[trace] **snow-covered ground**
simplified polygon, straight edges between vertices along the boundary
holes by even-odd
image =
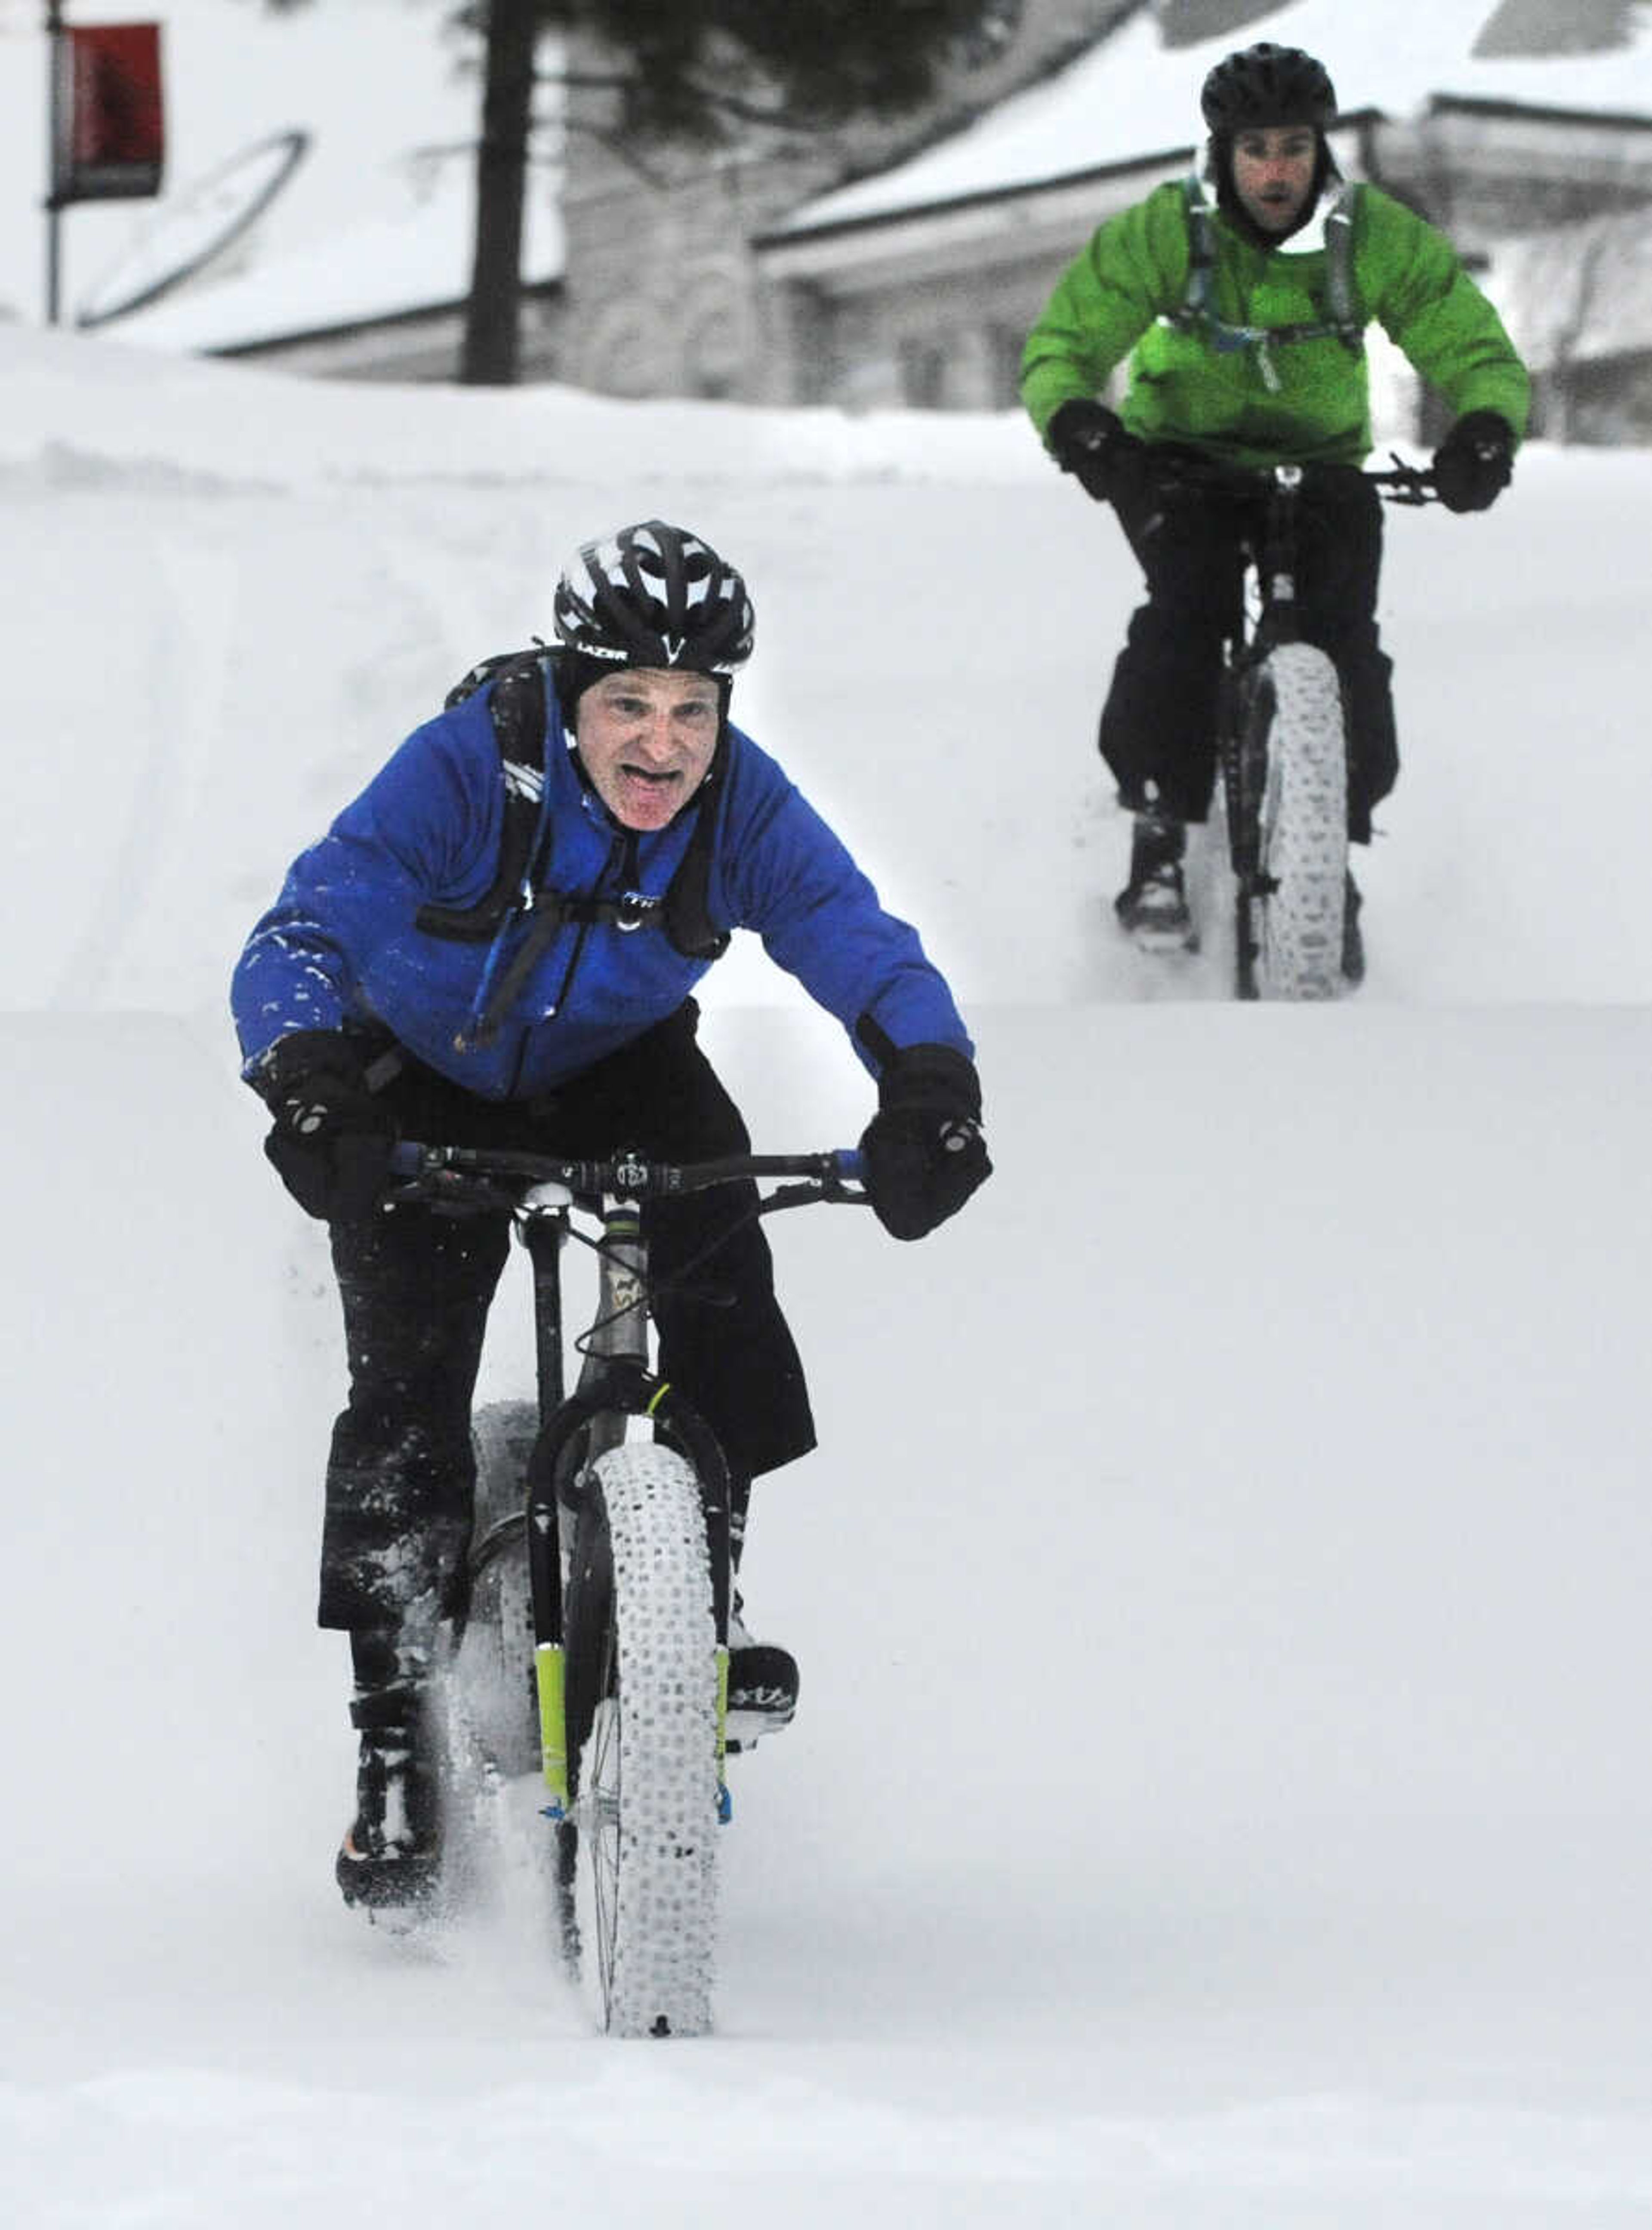
[[[1372,972],[1363,996],[1326,1010],[1236,1009],[1204,973],[1158,974],[1109,931],[1125,838],[1090,747],[1095,711],[1135,586],[1116,533],[1010,420],[878,420],[321,387],[15,329],[3,334],[1,699],[5,710],[4,1301],[6,1833],[0,1841],[0,2218],[25,2230],[244,2230],[366,2214],[412,2229],[571,2212],[607,2224],[1130,2225],[1130,2230],[1629,2230],[1652,2208],[1652,1931],[1644,1347],[1652,1224],[1652,939],[1645,894],[1649,455],[1533,452],[1491,515],[1395,517],[1383,616],[1398,664],[1406,772],[1366,870]],[[978,1034],[997,1176],[961,1218],[919,1247],[897,1247],[865,1216],[782,1219],[774,1239],[818,1397],[821,1452],[761,1489],[749,1572],[758,1621],[797,1649],[806,1688],[795,1729],[736,1768],[717,2038],[683,2047],[601,2044],[553,1969],[508,1849],[492,1905],[417,1960],[341,1909],[330,1871],[352,1782],[342,1645],[311,1627],[320,1468],[341,1369],[322,1243],[267,1171],[223,1009],[234,952],[289,859],[475,657],[545,628],[555,570],[577,539],[656,509],[692,523],[749,570],[760,620],[740,715],[830,814],[953,976]],[[847,1046],[755,951],[737,951],[709,981],[707,1038],[767,1145],[852,1140],[870,1094]],[[521,1382],[521,1286],[501,1302],[487,1389]]]

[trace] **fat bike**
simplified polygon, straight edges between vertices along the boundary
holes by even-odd
[[[509,1211],[531,1263],[537,1400],[485,1406],[474,1420],[479,1463],[467,1603],[447,1669],[460,1740],[449,1745],[495,1782],[534,1776],[556,1945],[604,2032],[622,2036],[701,2035],[712,2026],[718,1839],[732,1814],[724,1763],[762,1730],[729,1708],[730,1619],[733,1604],[730,1473],[723,1447],[702,1418],[652,1367],[644,1202],[737,1180],[788,1180],[760,1196],[756,1214],[820,1202],[865,1204],[853,1151],[661,1165],[623,1153],[603,1162],[406,1142],[396,1148],[397,1194],[453,1213]],[[597,1302],[589,1327],[564,1344],[562,1258],[571,1236],[595,1250]]]
[[[1166,500],[1233,501],[1241,506],[1245,579],[1236,624],[1225,643],[1218,714],[1216,809],[1207,853],[1215,886],[1211,904],[1231,922],[1231,989],[1240,1001],[1317,1001],[1346,994],[1351,886],[1347,837],[1348,752],[1346,699],[1338,669],[1327,652],[1300,638],[1297,589],[1301,512],[1317,488],[1354,477],[1354,467],[1285,465],[1251,470],[1200,459],[1176,461],[1163,484]],[[1429,474],[1396,461],[1392,469],[1361,474],[1389,501],[1419,506],[1434,499]]]

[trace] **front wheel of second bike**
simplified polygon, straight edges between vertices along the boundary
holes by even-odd
[[[629,1442],[602,1455],[581,1483],[581,1505],[574,1518],[566,1597],[567,1705],[572,1817],[561,1827],[558,1872],[565,1943],[574,1950],[601,2028],[616,2036],[703,2035],[711,2026],[721,1780],[717,1753],[718,1665],[712,1586],[702,1498],[695,1473],[678,1453],[656,1444]]]
[[[1327,654],[1306,643],[1278,645],[1259,667],[1249,696],[1240,740],[1241,762],[1256,787],[1257,889],[1237,899],[1238,996],[1275,1001],[1315,1001],[1340,996],[1347,988],[1342,968],[1347,868],[1347,751],[1340,683]]]

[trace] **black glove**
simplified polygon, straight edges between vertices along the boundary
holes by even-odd
[[[289,1190],[306,1213],[329,1221],[360,1221],[377,1206],[387,1183],[396,1126],[389,1109],[367,1089],[364,1060],[354,1043],[335,1030],[293,1032],[278,1040],[251,1080],[275,1118],[264,1150]]]
[[[1126,430],[1115,412],[1087,398],[1071,398],[1061,404],[1048,425],[1046,441],[1061,468],[1074,474],[1090,496],[1098,501],[1115,500],[1122,494],[1128,498],[1144,486],[1150,470],[1147,446]]]
[[[1436,489],[1442,502],[1453,512],[1477,512],[1488,509],[1511,479],[1514,436],[1508,423],[1495,410],[1470,411],[1456,422],[1434,454],[1432,471]]]
[[[879,1083],[880,1108],[860,1140],[866,1191],[879,1220],[892,1236],[903,1241],[920,1239],[955,1213],[992,1172],[980,1126],[981,1099],[977,1071],[965,1056],[947,1046],[922,1044],[896,1051],[885,1065]]]

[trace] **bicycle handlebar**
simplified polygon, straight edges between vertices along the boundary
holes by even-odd
[[[1439,499],[1431,468],[1408,465],[1391,451],[1391,468],[1362,474],[1364,477],[1377,487],[1386,500],[1418,506]]]
[[[667,1197],[743,1179],[795,1177],[807,1180],[821,1197],[857,1200],[865,1196],[843,1189],[863,1177],[862,1159],[857,1149],[838,1149],[799,1155],[734,1155],[685,1164],[646,1162],[627,1153],[607,1159],[570,1159],[521,1150],[434,1144],[402,1140],[391,1151],[391,1175],[422,1189],[430,1197],[459,1196],[472,1189],[506,1187],[522,1192],[537,1184],[560,1185],[576,1196],[610,1196],[636,1199]]]
[[[1180,491],[1226,492],[1237,495],[1253,495],[1279,485],[1280,466],[1244,466],[1189,449],[1167,449],[1155,474],[1159,492],[1170,496]],[[1369,472],[1358,466],[1315,461],[1282,468],[1299,473],[1301,487],[1345,484],[1356,478],[1375,487],[1385,500],[1409,505],[1423,505],[1438,499],[1430,468],[1408,464],[1391,451],[1390,467]]]

